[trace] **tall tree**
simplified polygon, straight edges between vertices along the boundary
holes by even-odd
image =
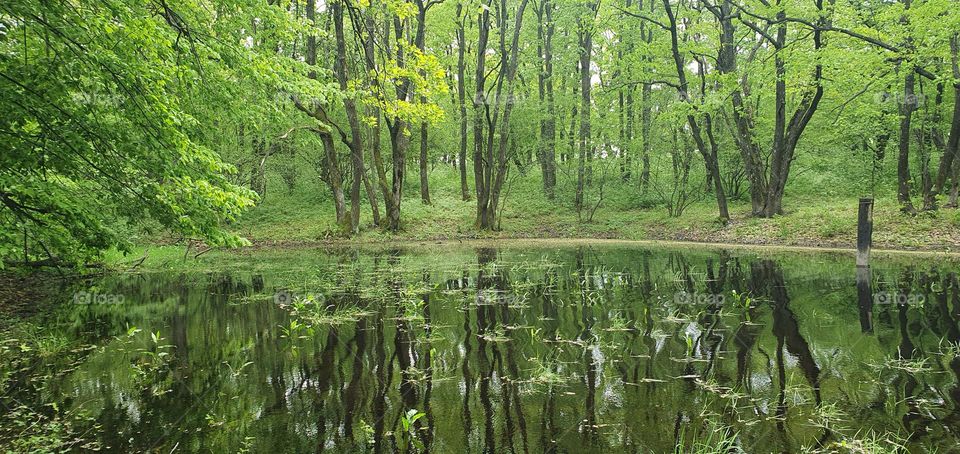
[[[444,114],[433,102],[423,102],[435,90],[444,91],[443,71],[435,57],[427,53],[424,45],[425,39],[426,15],[430,8],[441,3],[441,0],[431,0],[427,2],[418,1],[414,4],[402,3],[370,4],[351,8],[351,20],[354,30],[363,46],[364,61],[368,77],[367,83],[371,93],[366,102],[377,107],[368,112],[373,120],[370,136],[379,136],[381,118],[386,125],[391,148],[390,165],[391,178],[387,179],[387,169],[377,140],[371,148],[379,186],[383,195],[387,217],[387,230],[396,231],[401,229],[400,216],[411,125],[433,122]],[[415,91],[421,102],[414,103]]]
[[[554,4],[549,0],[542,0],[535,9],[538,20],[537,30],[539,55],[542,60],[538,77],[538,92],[541,105],[544,107],[540,113],[540,133],[538,147],[538,159],[541,166],[543,186],[544,191],[548,198],[553,198],[556,184],[556,117],[554,93],[553,66],[553,38],[555,27],[553,16]]]
[[[481,229],[492,230],[499,228],[497,217],[501,194],[511,160],[511,152],[508,148],[510,133],[510,118],[514,104],[514,84],[519,63],[518,59],[520,35],[524,12],[529,0],[522,0],[516,9],[511,38],[508,45],[509,21],[508,0],[501,0],[498,6],[492,5],[493,0],[485,0],[477,17],[479,33],[475,74],[474,167],[477,202],[476,226]],[[491,97],[486,96],[486,60],[491,24],[490,10],[495,7],[498,13],[500,69]]]
[[[351,231],[351,220],[347,213],[346,204],[346,198],[343,187],[343,179],[333,136],[334,124],[327,113],[327,109],[319,99],[314,98],[303,102],[297,93],[291,96],[295,106],[304,113],[316,119],[318,123],[312,130],[319,136],[323,150],[323,162],[321,168],[324,181],[328,184],[333,196],[336,216],[336,222],[343,231]],[[316,67],[318,51],[316,38],[317,28],[316,14],[317,10],[315,0],[306,0],[306,17],[310,26],[307,37],[307,46],[306,63],[308,67],[308,77],[313,80],[318,78]]]
[[[580,117],[580,123],[578,141],[578,155],[577,182],[574,205],[578,215],[583,208],[586,179],[586,163],[592,156],[594,150],[591,134],[591,92],[592,88],[591,67],[591,60],[593,49],[593,43],[594,23],[600,2],[588,2],[584,4],[585,11],[578,16],[577,23],[579,51],[580,99],[579,113]]]
[[[723,186],[719,167],[718,146],[714,137],[712,117],[708,111],[696,112],[697,107],[690,96],[690,87],[686,74],[686,64],[680,49],[680,45],[678,20],[670,0],[663,0],[663,4],[668,20],[664,28],[669,32],[671,43],[671,53],[679,82],[676,87],[681,100],[690,105],[691,111],[686,117],[692,136],[699,151],[704,160],[708,178],[714,185],[715,196],[717,201],[719,218],[724,221],[729,220],[728,204]],[[698,71],[704,71],[704,61],[696,61]],[[709,140],[709,145],[704,138],[704,130]],[[698,113],[703,119],[703,126],[698,118]]]
[[[788,23],[801,22],[812,28],[813,51],[818,53],[823,47],[822,31],[831,29],[831,25],[822,13],[824,9],[822,0],[812,0],[819,17],[812,21],[788,17],[779,0],[774,3],[778,7],[772,19],[754,13],[730,0],[725,0],[718,6],[707,6],[717,18],[721,28],[721,42],[718,61],[720,71],[733,74],[737,69],[736,57],[740,54],[735,42],[733,18],[737,17],[755,33],[763,38],[774,50],[774,117],[773,134],[768,160],[754,137],[755,123],[753,116],[754,110],[745,106],[743,95],[751,90],[746,72],[741,78],[740,84],[732,89],[731,100],[733,107],[735,141],[739,146],[751,189],[752,212],[755,216],[770,217],[782,213],[782,200],[799,141],[817,110],[824,93],[822,84],[823,74],[823,64],[817,59],[809,81],[804,84],[799,101],[791,117],[787,119],[788,92],[787,87],[787,63],[783,50],[787,47]],[[762,20],[764,25],[753,23],[757,19]],[[776,33],[770,34],[769,29],[774,28]],[[750,52],[751,59],[757,52]]]
[[[457,159],[460,181],[461,198],[465,201],[470,200],[466,166],[468,142],[468,120],[466,102],[466,66],[465,59],[467,48],[465,29],[466,15],[463,10],[464,4],[462,0],[457,3],[456,15],[457,19],[456,39],[457,55],[457,70],[456,77],[459,129],[459,146]]]
[[[948,180],[951,176],[952,170],[957,167],[957,155],[960,142],[960,56],[960,34],[954,34],[950,39],[950,56],[953,80],[954,104],[950,129],[944,153],[940,162],[935,183],[934,190],[936,194],[942,193]],[[950,205],[955,206],[957,201],[951,198]],[[954,181],[956,186],[956,176],[953,176]]]
[[[425,204],[431,204],[430,197],[428,171],[428,132],[429,122],[425,119],[420,122],[419,165],[419,174],[421,201]],[[417,11],[416,17],[417,25],[417,29],[414,44],[420,52],[424,51],[426,32],[426,23],[427,13],[431,6],[444,2],[441,0],[430,0],[428,3],[423,0],[415,0]],[[422,94],[420,96],[421,104],[427,104],[428,100],[426,95]],[[426,78],[425,70],[421,69],[421,77]]]
[[[915,93],[915,75],[912,67],[907,67],[904,72],[903,95],[900,105],[900,120],[899,149],[897,170],[898,180],[898,200],[901,206],[901,211],[910,214],[917,214],[911,200],[911,176],[909,167],[910,153],[911,127],[913,114],[917,107],[917,99]],[[901,19],[901,24],[908,25],[909,21],[907,14],[902,14]],[[911,0],[903,0],[904,10],[909,10],[911,6]],[[912,47],[912,39],[907,37],[906,48]]]
[[[348,95],[344,99],[344,109],[347,117],[350,130],[349,138],[344,134],[344,142],[350,150],[353,173],[350,196],[351,202],[350,230],[354,233],[358,233],[360,226],[360,196],[361,184],[365,179],[366,170],[364,165],[362,133],[356,103],[352,96]],[[342,91],[349,92],[349,78],[347,56],[347,49],[344,30],[344,21],[343,0],[333,0],[330,5],[332,11],[335,31],[336,51],[334,66],[334,73]],[[375,223],[379,215],[376,205],[376,196],[368,182],[367,187],[367,193],[373,207]]]

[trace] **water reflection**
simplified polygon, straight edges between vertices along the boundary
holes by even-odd
[[[671,452],[678,445],[727,442],[749,452],[797,452],[820,448],[905,444],[912,449],[954,449],[960,439],[960,291],[955,266],[941,262],[884,263],[860,271],[844,256],[794,256],[772,259],[731,252],[691,252],[583,247],[566,249],[482,249],[429,254],[406,251],[330,253],[271,272],[222,272],[203,275],[158,274],[103,278],[97,288],[126,296],[124,305],[64,306],[52,316],[69,330],[70,336],[100,346],[42,392],[20,391],[19,399],[57,402],[59,409],[91,417],[91,434],[108,450],[324,452],[362,451],[383,452]],[[293,304],[278,306],[273,293],[284,290],[299,296]],[[879,292],[909,296],[880,300]]]

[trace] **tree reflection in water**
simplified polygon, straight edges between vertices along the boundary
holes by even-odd
[[[554,249],[518,248],[439,251],[393,250],[381,252],[333,251],[265,271],[104,277],[95,284],[103,291],[125,295],[124,306],[62,305],[51,316],[73,341],[99,345],[74,368],[50,379],[43,392],[22,385],[10,397],[37,404],[56,402],[61,411],[91,417],[89,436],[111,450],[269,451],[476,452],[665,452],[718,437],[751,452],[795,452],[846,443],[871,444],[881,438],[902,439],[913,448],[950,448],[960,442],[960,294],[955,263],[877,261],[873,269],[856,271],[849,256],[795,255],[762,259],[740,252],[577,247]],[[172,354],[164,366],[136,375],[149,334],[159,331]],[[273,292],[283,289],[314,297],[294,310],[274,304]],[[876,304],[875,291],[921,296],[921,303]],[[409,410],[423,413],[405,433],[403,421]],[[130,326],[142,331],[127,336]]]

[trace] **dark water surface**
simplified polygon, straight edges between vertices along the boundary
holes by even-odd
[[[710,250],[670,250],[620,246],[386,251],[294,251],[211,257],[208,270],[104,277],[73,288],[44,320],[70,341],[94,346],[40,387],[24,384],[8,391],[18,402],[54,402],[59,411],[87,418],[86,436],[106,451],[205,452],[673,452],[678,443],[685,452],[708,452],[725,442],[744,452],[891,452],[900,444],[915,452],[960,452],[960,264],[940,258],[877,258],[871,271],[858,273],[849,254],[787,254]]]

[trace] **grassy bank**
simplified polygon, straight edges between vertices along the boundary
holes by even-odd
[[[509,188],[502,214],[500,232],[482,232],[474,229],[475,201],[461,201],[455,173],[445,167],[431,171],[431,205],[422,204],[416,182],[407,185],[402,209],[403,231],[393,234],[374,227],[369,207],[365,204],[362,219],[365,229],[358,236],[347,238],[336,230],[333,207],[328,193],[318,184],[312,188],[302,183],[291,191],[275,181],[262,203],[243,217],[234,229],[256,244],[267,245],[327,242],[374,242],[516,238],[593,238],[639,240],[666,240],[742,244],[852,248],[855,244],[858,196],[820,195],[813,191],[789,190],[784,202],[785,214],[771,219],[751,218],[749,202],[741,199],[730,201],[731,221],[725,225],[718,223],[715,203],[709,195],[694,202],[679,216],[670,216],[656,190],[646,190],[618,181],[607,181],[602,200],[595,186],[586,196],[587,207],[579,218],[569,201],[573,199],[571,183],[562,184],[554,201],[544,197],[535,174],[516,179]],[[960,251],[960,212],[951,208],[911,217],[900,213],[893,194],[881,194],[877,196],[874,218],[874,247],[887,249]],[[589,211],[596,207],[591,220]]]

